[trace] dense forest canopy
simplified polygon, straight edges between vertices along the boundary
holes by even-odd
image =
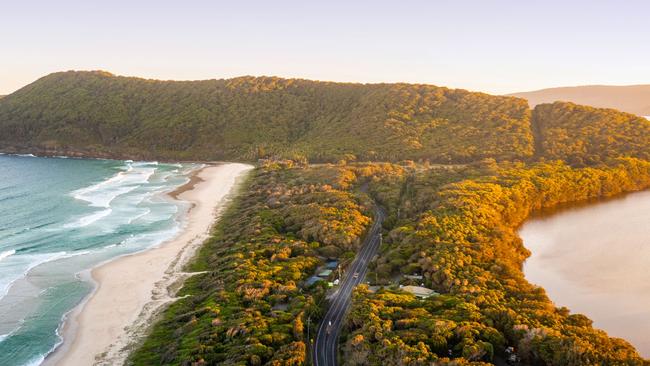
[[[525,159],[533,154],[533,145],[529,122],[530,113],[524,100],[424,85],[398,84],[351,84],[265,77],[243,77],[225,80],[187,81],[160,81],[114,76],[105,72],[64,72],[49,75],[2,99],[0,103],[0,147],[26,147],[54,151],[84,152],[97,155],[136,156],[146,158],[221,159],[252,160],[271,155],[286,157],[307,157],[310,161],[347,159],[376,160],[426,159],[437,162],[466,162],[488,157],[503,159]]]
[[[646,118],[610,109],[603,109],[577,105],[572,103],[558,102],[551,104],[543,104],[536,107],[533,111],[533,124],[537,132],[536,143],[539,155],[552,159],[563,159],[574,165],[590,165],[602,162],[610,158],[623,157],[636,157],[644,159],[650,159],[650,122]]]
[[[86,72],[71,71],[51,74],[0,100],[0,150],[5,151],[150,159],[233,160],[253,161],[266,157],[277,157],[316,162],[336,162],[340,160],[379,161],[398,161],[406,159],[439,163],[465,163],[484,159],[529,161],[539,158],[564,159],[576,164],[590,164],[622,156],[645,157],[650,155],[647,132],[650,121],[612,110],[581,107],[566,103],[541,104],[531,112],[523,99],[417,84],[363,84],[324,82],[270,77],[242,77],[231,79],[196,81],[163,81],[117,76],[102,71]]]
[[[529,164],[484,162],[470,165],[449,167],[409,164],[366,163],[293,167],[289,165],[268,164],[257,168],[247,182],[246,189],[219,223],[212,239],[204,246],[193,266],[200,273],[188,282],[179,295],[183,298],[169,308],[141,347],[131,356],[130,365],[301,365],[307,363],[308,334],[312,337],[327,305],[324,281],[310,286],[306,281],[327,258],[339,258],[344,268],[359,247],[361,237],[372,221],[371,196],[387,209],[388,218],[384,223],[385,242],[370,266],[369,282],[386,287],[373,293],[366,286],[357,287],[341,343],[342,365],[484,365],[504,353],[506,346],[515,346],[525,365],[640,365],[644,362],[630,344],[593,327],[588,317],[555,307],[542,289],[527,282],[521,269],[528,252],[516,234],[516,228],[533,210],[565,203],[605,197],[650,186],[650,163],[635,159],[619,159],[599,168],[573,168],[561,162]],[[441,294],[422,300],[400,290],[397,284],[413,284],[403,275],[421,273],[423,284]]]
[[[593,327],[588,317],[555,307],[542,289],[527,283],[520,268],[528,254],[515,230],[534,210],[579,201],[602,198],[650,187],[650,121],[627,113],[563,103],[541,104],[530,110],[525,100],[425,85],[337,83],[263,77],[177,82],[118,77],[105,72],[68,72],[49,75],[0,100],[0,150],[117,157],[212,160],[261,160],[237,198],[189,268],[198,272],[179,292],[180,300],[169,307],[128,363],[138,365],[301,365],[308,362],[309,341],[327,305],[325,281],[309,285],[307,279],[330,258],[338,260],[343,269],[352,260],[372,220],[373,202],[381,204],[388,214],[383,227],[385,242],[370,265],[370,279],[386,288],[373,291],[363,286],[356,290],[341,342],[341,360],[348,365],[479,365],[496,360],[511,344],[525,363],[537,365],[646,364],[630,344]],[[404,274],[421,274],[423,284],[441,294],[421,301],[396,285],[407,284]],[[309,165],[305,161],[337,163]]]
[[[375,277],[389,287],[372,294],[365,288],[358,289],[348,323],[349,331],[344,348],[344,358],[349,365],[429,365],[443,355],[451,354],[458,361],[491,361],[508,346],[514,346],[525,365],[642,365],[643,361],[631,345],[621,339],[609,338],[605,332],[593,328],[591,320],[580,314],[571,314],[568,309],[555,307],[542,289],[527,282],[522,272],[523,262],[529,254],[515,231],[533,210],[569,203],[601,198],[650,187],[650,162],[627,158],[613,161],[599,168],[572,168],[561,162],[526,164],[495,164],[491,162],[445,170],[425,169],[407,171],[401,176],[390,174],[375,177],[371,184],[374,194],[393,214],[380,256],[374,265]],[[394,278],[413,273],[422,274],[424,285],[443,294],[423,301],[390,285]]]

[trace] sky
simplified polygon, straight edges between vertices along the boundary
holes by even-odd
[[[105,70],[115,74],[160,79],[189,80],[226,78],[244,75],[267,75],[335,81],[425,83],[499,94],[559,86],[605,84],[619,85],[650,84],[650,1],[641,0],[611,1],[532,0],[324,1],[237,1],[126,1],[60,0],[54,1],[0,0],[0,95],[10,93],[51,72],[70,70]]]

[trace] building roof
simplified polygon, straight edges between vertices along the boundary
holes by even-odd
[[[422,280],[423,278],[423,276],[421,275],[404,275],[404,278],[416,280]]]
[[[305,284],[306,286],[310,286],[316,283],[316,282],[323,281],[323,279],[319,277],[313,276],[306,280]]]
[[[318,274],[319,277],[327,277],[331,275],[332,271],[332,270],[327,269],[325,270],[324,270],[319,273]]]
[[[403,290],[411,293],[418,297],[424,298],[429,297],[433,295],[437,295],[438,293],[431,289],[419,286],[404,286],[400,288]]]
[[[336,269],[338,265],[338,261],[328,261],[325,266],[326,266],[327,269]]]

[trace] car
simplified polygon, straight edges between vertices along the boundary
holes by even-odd
[[[359,277],[359,273],[357,272],[356,271],[353,275],[353,278],[358,278]]]

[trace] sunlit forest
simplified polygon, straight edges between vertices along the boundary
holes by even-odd
[[[307,336],[313,334],[326,306],[324,281],[306,286],[306,280],[326,258],[339,258],[344,264],[353,257],[361,237],[372,221],[371,200],[376,200],[389,210],[390,217],[385,223],[385,243],[371,265],[370,282],[386,286],[375,293],[362,286],[356,290],[341,345],[343,363],[350,365],[428,365],[432,363],[453,365],[489,363],[509,345],[516,345],[524,362],[543,365],[644,364],[632,345],[594,328],[587,317],[554,306],[541,288],[528,284],[520,268],[528,254],[514,230],[532,211],[573,202],[602,198],[650,186],[650,163],[628,157],[597,168],[573,168],[564,163],[496,163],[493,159],[454,167],[409,163],[398,164],[370,163],[307,166],[273,163],[260,166],[246,184],[247,195],[241,195],[217,227],[213,239],[204,246],[192,269],[203,272],[189,281],[179,295],[187,295],[169,308],[144,344],[131,358],[132,364],[207,365],[213,364],[296,365],[307,363]],[[423,274],[425,284],[441,294],[423,301],[391,284],[392,277],[414,273]]]
[[[128,360],[132,365],[301,365],[309,363],[308,346],[327,307],[328,281],[310,282],[317,270],[333,259],[344,269],[352,260],[373,220],[373,204],[382,205],[388,217],[383,224],[383,244],[369,267],[368,283],[356,289],[340,342],[340,361],[347,365],[481,365],[504,357],[506,348],[512,346],[525,365],[647,365],[631,344],[594,327],[588,317],[554,305],[543,289],[526,282],[521,268],[529,253],[515,231],[528,217],[539,210],[610,197],[650,187],[650,121],[630,114],[566,103],[541,104],[530,110],[525,100],[425,85],[337,83],[267,77],[178,82],[119,77],[103,72],[68,72],[49,75],[0,100],[0,148],[4,151],[126,158],[182,160],[234,160],[258,164],[188,269],[198,273],[186,281],[175,302],[163,312],[147,337]],[[421,299],[399,288],[410,274],[422,280],[411,283],[433,289],[437,295]]]
[[[132,356],[132,362],[137,365],[167,364],[298,365],[306,363],[306,327],[312,326],[312,334],[322,311],[326,287],[321,282],[305,288],[303,282],[326,257],[352,258],[370,221],[368,196],[354,190],[358,179],[353,171],[343,167],[328,167],[321,169],[297,168],[290,165],[270,164],[256,170],[245,184],[246,194],[241,194],[217,226],[213,238],[204,245],[191,269],[205,272],[188,281],[179,296],[190,295],[172,305],[139,351]]]
[[[610,109],[596,108],[561,102],[550,104],[542,104],[534,109],[532,118],[537,131],[537,143],[539,155],[552,159],[563,159],[574,165],[588,165],[600,163],[610,158],[630,156],[646,159],[650,159],[650,123],[646,118]]]
[[[395,215],[387,230],[387,240],[374,266],[377,278],[388,286],[374,294],[366,288],[358,288],[349,320],[343,358],[351,365],[400,365],[405,364],[426,365],[442,356],[450,355],[457,360],[490,362],[508,346],[516,346],[524,364],[557,365],[614,364],[642,364],[642,360],[631,345],[620,339],[610,338],[602,331],[593,328],[591,320],[580,314],[572,314],[569,309],[554,307],[542,289],[526,282],[521,269],[528,254],[515,230],[532,211],[568,203],[601,198],[650,187],[650,163],[634,159],[622,159],[598,168],[572,168],[561,162],[528,165],[512,163],[498,165],[490,161],[449,171],[437,169],[410,170],[402,177],[393,174],[373,178],[377,198]],[[389,284],[391,278],[412,273],[422,274],[426,285],[442,295],[421,301]]]

